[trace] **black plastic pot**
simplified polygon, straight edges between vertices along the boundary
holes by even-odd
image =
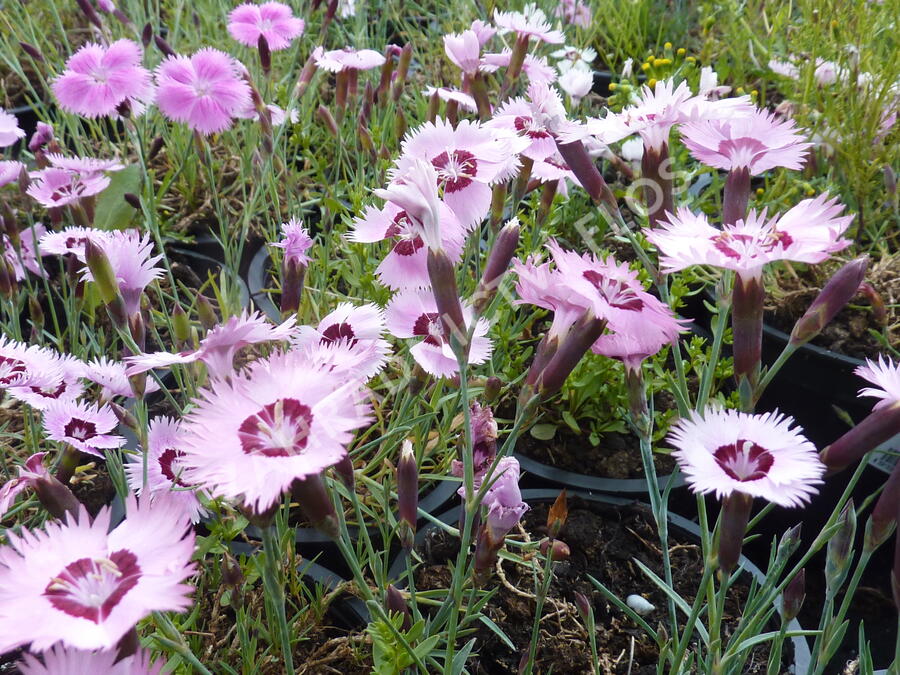
[[[191,266],[203,281],[209,272],[216,274],[225,270],[232,284],[237,284],[240,294],[241,306],[246,309],[250,304],[250,294],[247,283],[241,276],[237,270],[229,270],[225,265],[221,255],[215,255],[216,250],[221,251],[217,244],[213,245],[206,241],[200,241],[193,247],[181,246],[173,247],[172,252],[185,257],[190,261]]]
[[[610,86],[615,76],[612,72],[604,70],[595,70],[593,73],[593,82],[592,91],[597,94],[603,97],[608,98],[612,93]],[[643,83],[647,80],[646,75],[639,73],[637,79],[639,83]]]
[[[270,258],[267,247],[265,244],[252,256],[247,275],[247,282],[250,298],[260,310],[272,321],[281,322],[281,312],[272,299],[268,291],[271,287],[270,282],[271,276],[269,272]]]
[[[791,640],[794,652],[793,673],[805,673],[811,661],[811,654],[806,638],[794,636]],[[578,497],[586,501],[611,505],[620,505],[635,504],[633,500],[602,494],[573,490],[567,490],[568,498]],[[530,503],[553,503],[561,492],[555,489],[526,489],[521,492],[523,501]],[[670,512],[669,523],[672,527],[699,541],[700,537],[699,526],[691,520]],[[406,553],[401,553],[393,562],[389,571],[389,576],[399,588],[405,587]],[[761,583],[766,579],[764,573],[748,559],[742,555],[738,565],[746,570]],[[460,508],[453,508],[437,517],[443,523],[454,526],[458,525],[460,514]],[[426,539],[438,527],[433,524],[418,531],[416,537],[416,546],[424,543]],[[800,631],[802,626],[794,619],[788,625],[788,631]],[[874,675],[883,675],[884,671],[879,671]],[[650,505],[644,505],[648,510]]]
[[[294,527],[296,550],[308,558],[319,556],[328,565],[343,572],[349,572],[336,543],[327,535],[311,526]],[[452,481],[439,481],[435,487],[422,495],[419,501],[419,507],[422,511],[432,514],[441,512],[455,494],[458,484]],[[261,533],[257,527],[251,525],[244,531],[251,540],[257,541],[261,540]],[[381,534],[377,528],[369,527],[368,532],[369,536],[377,545],[381,540]],[[352,527],[347,529],[352,539],[356,540],[359,534],[358,528]]]
[[[566,487],[570,487],[594,493],[637,495],[648,494],[648,484],[646,478],[620,479],[601,477],[578,473],[548,465],[519,453],[514,453],[515,457],[526,472],[551,483]],[[676,476],[668,475],[658,477],[660,487],[664,488],[670,480],[674,480],[673,489],[685,486],[685,482],[679,471]]]

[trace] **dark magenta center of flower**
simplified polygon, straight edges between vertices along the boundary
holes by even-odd
[[[134,554],[125,549],[113,553],[107,558],[96,559],[84,558],[75,561],[66,566],[46,587],[44,594],[55,608],[77,618],[84,618],[98,624],[106,619],[128,591],[136,585],[141,575],[141,569]]]
[[[393,249],[398,255],[407,256],[411,256],[424,246],[424,243],[410,220],[406,211],[400,211],[395,215],[391,224],[385,234],[385,238],[397,238],[401,241],[397,242]]]
[[[77,418],[73,418],[64,426],[64,435],[71,438],[83,441],[92,438],[97,435],[96,425],[90,421],[81,420]]]
[[[0,385],[8,385],[19,379],[27,370],[25,363],[21,360],[9,357],[0,356]]]
[[[715,248],[724,255],[733,259],[739,259],[743,256],[739,249],[744,251],[744,255],[753,255],[757,253],[769,253],[777,248],[786,249],[793,243],[792,237],[786,232],[773,229],[767,235],[760,237],[755,237],[749,234],[724,232],[715,236],[712,240]]]
[[[439,313],[435,312],[423,313],[415,322],[413,328],[414,335],[425,337],[424,342],[435,346],[441,346],[444,341],[444,332]]]
[[[56,187],[50,195],[50,200],[54,202],[64,201],[65,202],[71,201],[75,198],[79,197],[84,187],[75,179],[73,177],[68,185],[60,185]]]
[[[30,390],[34,393],[44,398],[57,399],[68,389],[68,383],[64,381],[55,387],[49,386],[44,388],[36,386],[31,386]]]
[[[550,135],[544,130],[535,126],[533,118],[526,116],[517,116],[514,121],[514,126],[519,133],[533,139],[546,138]]]
[[[178,486],[186,487],[186,485],[176,473],[177,468],[177,460],[185,455],[183,452],[172,448],[168,448],[160,454],[158,461],[161,471],[166,478],[174,484]],[[175,468],[173,470],[173,464],[175,464]]]
[[[451,151],[444,151],[432,159],[432,163],[438,173],[439,180],[445,192],[456,192],[465,188],[471,183],[477,172],[477,160],[473,154],[464,150],[455,150]]]
[[[65,243],[65,247],[68,249],[79,249],[85,246],[88,237],[81,237],[71,236],[66,238]]]
[[[306,447],[313,419],[311,409],[293,398],[283,398],[264,406],[259,412],[246,418],[239,427],[238,434],[243,451],[248,454],[262,455],[268,457],[286,457],[301,454]]]
[[[717,463],[728,476],[735,480],[742,482],[754,481],[765,477],[773,464],[773,456],[768,450],[750,441],[739,439],[736,443],[721,446],[713,454]]]
[[[355,333],[351,325],[347,323],[336,323],[327,327],[322,333],[322,337],[321,342],[336,342],[342,340],[347,340],[352,344],[356,342]]]
[[[583,277],[589,281],[612,307],[630,311],[642,311],[644,302],[638,297],[637,293],[624,282],[611,278],[593,270],[583,271]]]

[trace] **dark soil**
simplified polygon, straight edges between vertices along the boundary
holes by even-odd
[[[293,661],[298,674],[316,675],[328,673],[339,673],[343,675],[366,675],[373,670],[370,641],[364,630],[363,620],[345,604],[348,598],[347,592],[339,587],[324,594],[318,609],[324,611],[324,615],[316,611],[304,597],[288,596],[289,616],[293,617],[290,628],[294,639]],[[223,582],[197,593],[196,599],[199,606],[196,635],[202,639],[202,648],[195,651],[200,659],[215,672],[221,672],[216,665],[217,660],[240,670],[243,663],[244,654],[240,640],[235,630],[236,615],[234,595],[226,602],[223,597],[227,587]],[[244,583],[241,588],[239,603],[249,616],[258,617],[265,624],[267,620],[262,582],[258,580],[251,584]],[[263,638],[257,643],[256,672],[262,675],[280,675],[285,671],[278,648],[274,647],[266,657],[261,653],[268,648],[267,639]],[[219,560],[209,558],[206,564],[219,565]],[[297,557],[290,564],[295,567],[303,562]],[[301,583],[312,584],[308,578]]]
[[[885,349],[873,332],[883,332],[886,328],[876,321],[870,300],[859,293],[811,343],[856,358],[877,358]],[[779,279],[779,290],[769,296],[766,308],[766,323],[789,334],[795,323],[806,311],[830,277],[839,268],[839,262],[817,266],[811,266],[804,270],[795,270],[795,275],[782,275]],[[885,303],[887,311],[887,339],[893,347],[900,347],[900,334],[898,330],[897,304],[900,300],[900,258],[895,256],[882,259],[870,267],[866,278]]]
[[[110,504],[113,500],[116,494],[115,488],[104,461],[92,455],[82,453],[79,466],[89,466],[92,462],[94,466],[77,473],[70,481],[69,485],[73,493],[80,503],[84,505],[91,516],[95,516],[101,508]]]
[[[635,558],[662,577],[662,565],[655,524],[646,506],[637,504],[618,506],[592,503],[576,498],[570,500],[568,519],[559,536],[572,550],[568,560],[556,563],[539,638],[536,673],[591,673],[591,659],[588,635],[573,603],[576,591],[589,598],[596,620],[598,658],[603,674],[655,675],[659,658],[658,650],[647,634],[597,592],[587,577],[593,576],[621,598],[637,592],[656,607],[644,618],[650,626],[668,625],[666,596],[633,564]],[[482,624],[476,624],[477,654],[470,658],[470,671],[481,674],[517,673],[521,657],[530,644],[534,607],[534,570],[507,562],[503,563],[504,584],[495,571],[486,588],[500,587],[485,607],[485,614],[504,631],[516,648],[511,651],[496,634]],[[670,551],[675,589],[689,603],[693,602],[703,567],[701,549],[689,534],[670,531]],[[436,529],[419,549],[426,562],[415,574],[418,591],[447,587],[451,575],[446,565],[458,548],[458,540]],[[727,639],[737,623],[749,587],[740,582],[731,588],[726,604],[723,639]],[[535,504],[523,519],[524,529],[533,541],[545,536],[548,504]],[[761,645],[753,650],[740,672],[749,674],[766,672],[768,645]],[[789,664],[792,646],[785,644],[784,664]],[[789,672],[783,664],[781,672]]]
[[[525,435],[518,440],[517,451],[529,457],[556,468],[593,476],[621,479],[641,478],[645,476],[642,463],[638,438],[634,435],[612,432],[601,435],[599,445],[593,446],[587,436],[580,436],[560,427],[554,438],[548,441],[539,440],[529,435]],[[671,456],[655,452],[654,461],[658,476],[670,475],[675,467],[675,461]]]

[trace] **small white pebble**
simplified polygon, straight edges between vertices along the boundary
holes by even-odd
[[[648,614],[655,610],[655,606],[641,596],[633,593],[626,598],[626,605],[639,615],[643,616]]]

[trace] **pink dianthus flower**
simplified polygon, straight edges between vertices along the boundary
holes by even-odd
[[[293,16],[290,6],[279,2],[269,1],[259,5],[248,3],[241,4],[232,10],[229,15],[228,31],[232,38],[244,45],[255,48],[259,45],[259,37],[264,37],[270,50],[275,51],[286,49],[292,41],[303,33],[305,25],[303,20]]]
[[[157,104],[163,114],[174,121],[185,123],[192,129],[206,135],[225,131],[231,127],[233,118],[238,116],[251,105],[251,89],[242,77],[240,65],[228,54],[212,48],[203,48],[189,57],[179,55],[170,56],[159,65],[156,71],[158,94]]]
[[[90,118],[115,115],[120,104],[127,102],[134,104],[140,110],[153,101],[154,91],[150,72],[141,65],[142,49],[136,42],[121,38],[106,47],[93,43],[85,44],[68,59],[65,71],[51,83],[53,91],[63,109]]]

